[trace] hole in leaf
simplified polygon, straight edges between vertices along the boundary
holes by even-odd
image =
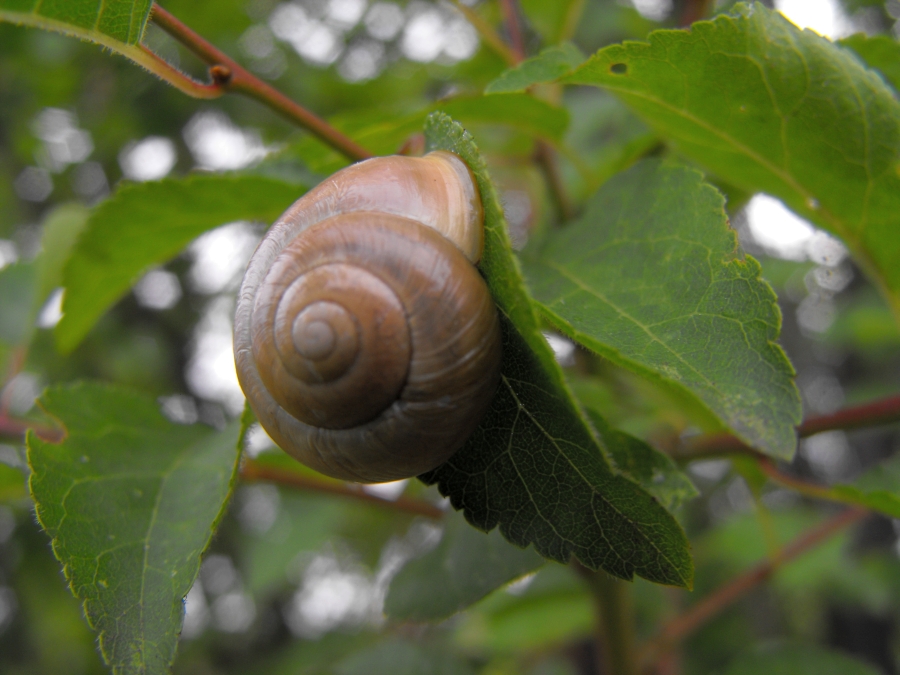
[[[626,74],[628,70],[628,65],[625,63],[615,63],[610,66],[610,72],[614,74]]]

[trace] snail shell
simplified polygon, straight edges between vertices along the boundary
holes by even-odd
[[[252,257],[242,284],[236,309],[234,347],[239,381],[261,425],[281,448],[312,469],[337,478],[361,482],[382,482],[418,475],[441,465],[461,446],[478,425],[496,390],[500,366],[500,336],[497,312],[485,283],[474,266],[483,248],[483,212],[474,179],[464,162],[449,152],[435,152],[421,158],[381,157],[365,161],[338,172],[292,205],[273,226]]]

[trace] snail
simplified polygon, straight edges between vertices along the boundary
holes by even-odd
[[[395,156],[372,158],[341,170],[299,199],[276,221],[251,258],[239,292],[234,327],[234,349],[239,382],[261,425],[279,446],[302,463],[328,476],[358,482],[385,482],[422,474],[444,463],[472,434],[489,406],[499,382],[501,353],[499,320],[486,284],[475,267],[483,248],[483,212],[477,185],[467,165],[453,153],[438,151],[419,158]]]

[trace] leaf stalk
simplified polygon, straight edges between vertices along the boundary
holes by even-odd
[[[207,84],[197,82],[168,64],[145,47],[141,48],[156,65],[153,72],[189,95],[199,98],[215,98],[229,91],[243,94],[278,112],[292,122],[304,128],[321,140],[355,162],[373,156],[370,152],[314,114],[250,72],[154,2],[151,11],[151,18],[155,24],[178,41],[210,66],[211,83]]]

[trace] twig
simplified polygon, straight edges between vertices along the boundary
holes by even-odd
[[[797,429],[798,437],[804,438],[829,430],[844,430],[875,426],[900,421],[900,396],[892,396],[875,402],[847,408],[831,414],[812,417],[803,422]],[[729,434],[710,434],[687,440],[682,447],[673,451],[673,457],[683,460],[696,459],[706,456],[729,454],[748,454],[758,458],[759,453],[739,439]]]
[[[500,4],[504,15],[505,23],[509,37],[513,53],[517,63],[525,59],[527,54],[524,39],[523,33],[519,19],[519,8],[516,0],[501,0]]]
[[[265,466],[252,459],[246,459],[242,462],[240,473],[242,479],[250,481],[265,481],[291,487],[349,498],[380,506],[384,508],[438,520],[444,518],[444,511],[427,501],[401,496],[394,500],[387,499],[365,492],[360,485],[322,480],[287,469]]]
[[[650,665],[671,648],[713,617],[745,595],[752,589],[767,579],[783,565],[818,545],[848,526],[862,519],[869,512],[859,507],[845,510],[798,537],[784,548],[780,558],[763,561],[735,578],[704,598],[684,613],[667,623],[653,640],[646,644],[641,651],[641,661],[646,665]]]
[[[464,4],[458,0],[450,0],[454,6],[469,22],[474,27],[486,44],[492,50],[505,61],[508,65],[513,66],[518,62],[516,56],[490,24],[485,21],[474,9]]]
[[[211,84],[199,83],[169,65],[147,49],[142,49],[157,62],[154,72],[165,80],[173,83],[186,93],[197,98],[215,98],[228,91],[239,92],[264,104],[310,132],[324,142],[355,161],[372,157],[370,152],[314,114],[243,68],[239,64],[154,2],[151,12],[152,21],[210,66]]]
[[[535,142],[534,159],[543,173],[552,200],[558,212],[562,222],[567,222],[573,218],[575,211],[573,204],[565,190],[564,184],[560,174],[556,150],[546,141],[539,140]],[[517,0],[501,0],[501,5],[514,56],[514,64],[520,63],[527,56],[521,24],[519,18],[520,9]]]
[[[685,5],[679,20],[679,26],[683,27],[687,27],[696,21],[704,18],[709,10],[711,4],[711,0],[686,0]]]
[[[772,481],[810,498],[823,500],[846,504],[853,506],[859,506],[859,502],[836,492],[829,487],[799,479],[779,471],[772,461],[762,458],[757,461],[760,468]]]
[[[595,607],[597,634],[598,657],[604,666],[601,672],[605,674],[626,675],[638,675],[638,669],[636,645],[635,626],[631,596],[631,584],[612,577],[602,571],[595,572],[586,568],[574,560],[571,567],[586,581],[591,593]]]

